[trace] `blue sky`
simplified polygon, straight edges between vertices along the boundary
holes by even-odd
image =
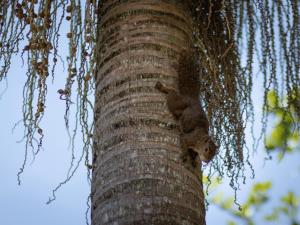
[[[47,224],[51,225],[70,224],[78,225],[85,224],[84,215],[89,189],[83,165],[74,178],[58,192],[58,200],[49,205],[45,204],[51,194],[54,187],[65,178],[70,162],[71,151],[67,149],[68,145],[68,138],[64,126],[63,116],[64,110],[64,102],[60,100],[56,92],[59,88],[59,81],[64,81],[63,74],[56,73],[58,78],[50,89],[46,106],[49,113],[45,116],[43,126],[45,134],[44,145],[44,150],[38,155],[32,164],[30,160],[21,179],[23,183],[19,187],[17,183],[17,174],[24,158],[24,142],[20,143],[15,143],[22,138],[23,130],[22,124],[16,128],[14,133],[11,132],[14,124],[22,118],[21,103],[22,105],[22,90],[25,77],[24,69],[20,67],[21,63],[15,56],[9,76],[8,83],[9,87],[0,101],[0,137],[1,141],[0,152],[0,176],[1,180],[0,191],[0,224],[11,225],[24,225]],[[0,92],[6,87],[4,82],[0,84]]]

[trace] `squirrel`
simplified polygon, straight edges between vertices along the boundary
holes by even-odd
[[[216,145],[211,137],[207,134],[206,130],[200,127],[196,127],[194,130],[188,133],[182,133],[181,136],[181,143],[183,150],[182,154],[181,155],[182,160],[185,162],[190,160],[190,164],[194,167],[198,166],[197,165],[197,157],[198,155],[200,160],[206,163],[209,163],[212,159],[216,153],[217,149],[217,145]]]
[[[183,161],[188,163],[195,167],[199,164],[198,159],[207,163],[211,161],[217,151],[217,146],[213,140],[209,135],[209,122],[199,100],[199,79],[197,67],[194,56],[193,51],[185,51],[180,55],[178,69],[178,84],[179,92],[174,89],[165,87],[158,81],[155,86],[159,91],[166,94],[167,103],[167,107],[174,117],[175,119],[179,121],[181,135],[180,138],[182,150],[181,157]]]

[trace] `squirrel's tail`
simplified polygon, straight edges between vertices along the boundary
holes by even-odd
[[[200,81],[199,78],[199,66],[197,62],[197,56],[196,51],[191,48],[187,49],[189,50],[184,50],[180,55],[178,65],[178,82],[179,92],[180,94],[189,96],[194,98],[198,98],[199,96]]]
[[[155,86],[155,88],[162,92],[166,94],[167,94],[171,91],[169,89],[162,85],[162,83],[158,81]]]

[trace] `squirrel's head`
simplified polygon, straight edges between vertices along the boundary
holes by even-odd
[[[208,137],[205,141],[203,145],[200,153],[199,154],[200,160],[205,162],[206,163],[210,162],[216,154],[217,152],[218,147],[212,139],[211,137]]]
[[[193,151],[199,155],[200,160],[206,163],[210,162],[216,154],[217,152],[218,147],[210,136],[206,135],[205,137],[199,139],[194,146],[190,146],[189,148],[190,152]]]

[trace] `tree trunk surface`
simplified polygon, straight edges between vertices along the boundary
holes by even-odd
[[[158,80],[170,87],[177,88],[177,70],[179,53],[190,46],[192,42],[192,26],[191,17],[187,9],[181,1],[169,0],[107,0],[102,2],[101,11],[101,17],[97,51],[99,58],[96,77],[95,116],[94,145],[92,191],[91,195],[92,203],[92,225],[169,225],[205,225],[205,212],[203,190],[200,173],[192,172],[186,169],[179,156],[181,151],[178,124],[167,109],[165,96],[154,88]]]

